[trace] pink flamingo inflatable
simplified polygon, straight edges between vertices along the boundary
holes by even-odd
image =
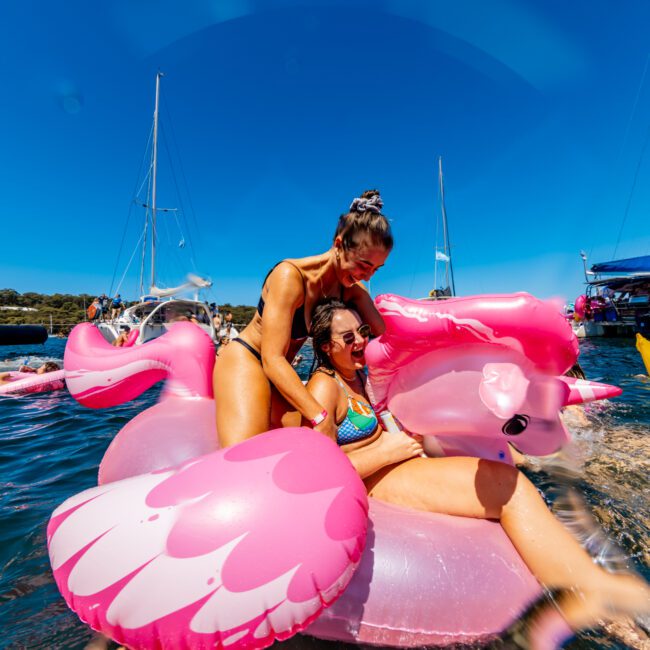
[[[288,637],[307,626],[345,588],[361,556],[367,524],[367,502],[363,483],[332,441],[310,430],[283,429],[270,432],[228,450],[213,452],[175,468],[146,474],[93,488],[69,499],[52,514],[47,533],[50,557],[55,580],[68,604],[87,623],[130,648],[259,648]]]
[[[70,336],[64,361],[72,394],[95,408],[130,399],[162,377],[169,377],[159,403],[137,416],[115,437],[100,466],[100,486],[71,498],[55,512],[48,528],[50,555],[56,581],[68,604],[89,624],[130,647],[261,647],[301,630],[322,638],[396,646],[439,645],[484,640],[501,632],[541,593],[538,585],[497,523],[417,512],[370,500],[369,530],[363,555],[367,505],[365,490],[342,453],[324,437],[304,429],[272,431],[224,451],[218,451],[209,379],[215,354],[208,336],[190,323],[178,323],[168,334],[136,348],[121,350],[108,345],[92,326],[80,325]],[[387,333],[368,347],[370,377],[377,407],[389,406],[408,428],[434,434],[449,453],[468,453],[464,439],[475,454],[498,457],[511,437],[527,449],[554,450],[567,439],[556,413],[561,405],[617,393],[613,387],[558,378],[577,358],[577,343],[568,325],[553,308],[525,294],[421,303],[393,296],[380,296],[376,302],[387,323]],[[303,567],[317,577],[312,590],[307,589]],[[517,415],[512,429],[503,429]],[[441,416],[448,425],[436,427]]]
[[[107,342],[97,328],[88,323],[79,324],[71,333],[64,354],[68,390],[80,404],[94,408],[107,408],[133,399],[157,382],[165,379],[164,392],[159,402],[141,413],[128,423],[110,445],[100,466],[99,477],[100,484],[178,464],[190,458],[216,450],[217,444],[211,377],[215,359],[214,346],[209,336],[191,323],[181,322],[175,325],[169,333],[141,346],[115,348]]]

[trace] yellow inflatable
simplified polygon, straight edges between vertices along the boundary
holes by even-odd
[[[646,371],[650,376],[650,341],[643,337],[641,334],[637,333],[636,338],[636,346],[641,355],[643,361],[645,365]]]

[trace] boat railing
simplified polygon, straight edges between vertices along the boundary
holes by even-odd
[[[173,301],[165,301],[156,306],[141,322],[139,326],[140,333],[138,338],[140,343],[156,337],[163,333],[175,322],[181,319],[185,320],[182,314],[178,313],[176,318],[170,320],[167,316],[166,312]],[[206,306],[201,303],[196,303],[202,306],[208,322],[198,324],[214,340],[216,336],[212,320]],[[183,304],[182,307],[189,308],[189,305]]]

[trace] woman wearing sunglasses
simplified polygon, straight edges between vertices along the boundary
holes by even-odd
[[[592,626],[615,615],[637,613],[650,608],[650,592],[643,581],[632,575],[611,574],[596,565],[576,540],[549,511],[537,490],[516,468],[502,463],[467,457],[424,458],[420,438],[403,432],[391,433],[384,431],[369,402],[365,387],[365,353],[370,329],[358,312],[337,300],[329,300],[315,307],[310,330],[318,367],[307,385],[308,392],[333,415],[336,427],[331,436],[341,447],[365,483],[369,496],[413,509],[466,517],[497,519],[526,564],[542,585],[549,589],[564,590],[558,599],[562,619],[555,609],[541,610],[538,620],[545,618],[550,626],[558,630],[558,636],[568,633],[565,622],[574,630]],[[544,639],[535,639],[535,629],[548,631],[548,626],[531,626],[531,647],[542,647]]]
[[[394,244],[389,223],[382,213],[383,202],[378,191],[370,190],[354,200],[348,212],[340,217],[331,248],[324,253],[304,258],[283,260],[271,269],[264,281],[256,314],[249,324],[219,356],[215,365],[214,380],[218,435],[222,446],[228,446],[272,428],[296,423],[295,411],[317,429],[326,432],[333,430],[333,420],[326,408],[306,390],[291,363],[299,349],[307,339],[314,306],[325,298],[336,297],[354,305],[375,336],[383,332],[384,324],[362,282],[367,280],[383,265]],[[293,410],[293,418],[286,416]]]

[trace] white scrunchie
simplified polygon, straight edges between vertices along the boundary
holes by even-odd
[[[369,198],[355,198],[350,206],[349,211],[361,213],[368,211],[378,214],[381,214],[381,210],[383,207],[383,201],[379,195],[375,195]]]

